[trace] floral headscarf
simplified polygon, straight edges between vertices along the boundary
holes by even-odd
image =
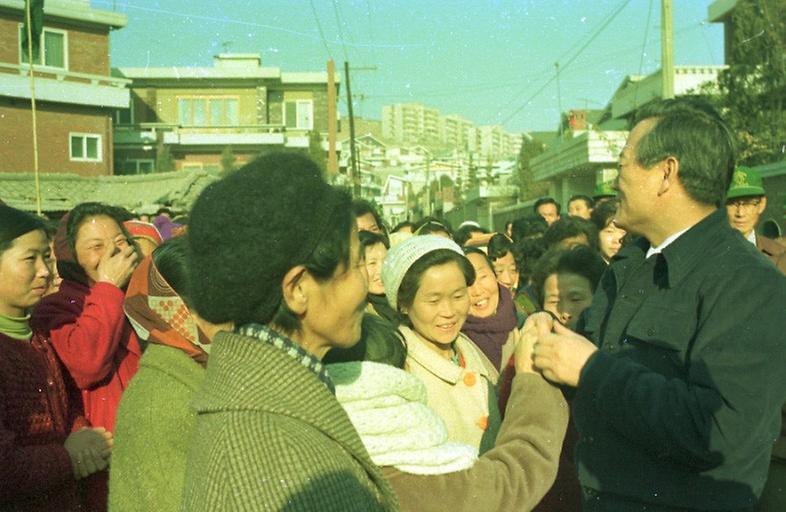
[[[126,315],[140,338],[149,342],[169,346],[183,351],[203,367],[207,365],[209,340],[198,326],[185,302],[166,281],[155,266],[151,256],[144,258],[135,271],[128,286],[124,307]]]

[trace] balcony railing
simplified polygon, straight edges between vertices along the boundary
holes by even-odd
[[[45,66],[33,65],[34,71],[36,77],[42,78],[55,79],[59,81],[65,80],[94,85],[100,85],[124,88],[131,84],[132,80],[123,78],[114,77],[107,75],[100,75],[77,72]],[[29,76],[29,65],[20,65],[0,62],[0,72],[5,73],[18,74],[24,76]]]

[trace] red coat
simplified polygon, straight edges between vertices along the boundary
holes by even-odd
[[[33,328],[48,336],[60,359],[81,391],[85,414],[91,425],[113,431],[116,412],[122,394],[137,370],[141,349],[136,335],[126,318],[123,310],[124,292],[112,284],[100,282],[91,287],[64,279],[58,292],[43,299],[34,312],[32,320]]]
[[[80,407],[72,408],[53,348],[41,337],[36,334],[29,343],[0,335],[0,510],[47,511],[51,510],[68,511],[80,510],[78,487],[69,456],[63,445],[67,435],[78,427],[84,426],[83,418],[78,417]]]

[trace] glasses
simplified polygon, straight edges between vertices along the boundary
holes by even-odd
[[[736,199],[727,201],[726,205],[731,208],[750,209],[757,206],[761,203],[761,198],[754,198],[752,199]]]

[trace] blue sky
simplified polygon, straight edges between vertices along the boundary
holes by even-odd
[[[212,56],[223,51],[261,53],[263,64],[289,71],[322,71],[331,55],[340,70],[347,59],[352,67],[377,68],[352,72],[355,115],[379,119],[382,105],[399,102],[420,102],[437,108],[444,114],[459,114],[477,124],[502,124],[510,131],[555,129],[558,118],[558,98],[554,63],[560,62],[560,98],[563,109],[604,106],[626,75],[652,72],[660,67],[660,2],[656,0],[477,0],[473,1],[305,0],[272,1],[266,0],[90,0],[94,8],[119,11],[128,15],[128,26],[112,34],[112,66],[211,66]],[[675,64],[723,64],[723,26],[706,22],[709,0],[674,0]],[[342,88],[341,110],[346,112],[346,99]]]

